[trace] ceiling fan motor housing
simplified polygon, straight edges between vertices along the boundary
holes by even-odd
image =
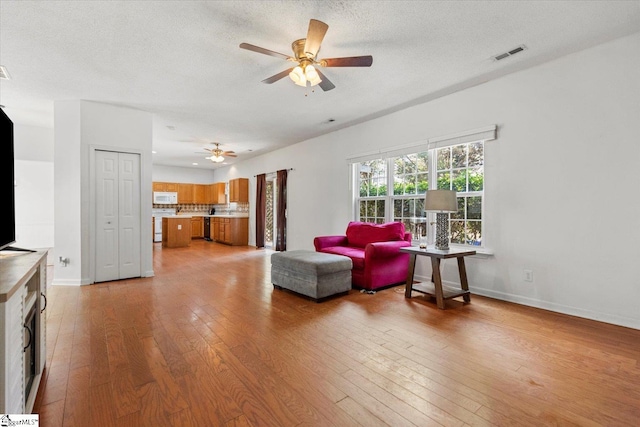
[[[316,58],[313,54],[309,52],[303,52],[306,44],[306,38],[304,38],[294,41],[291,46],[294,53],[295,57],[298,61],[309,60],[312,62]],[[318,51],[319,53],[319,48]]]

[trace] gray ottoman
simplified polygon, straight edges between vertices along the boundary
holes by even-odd
[[[350,258],[344,256],[304,250],[278,252],[271,255],[271,281],[276,289],[286,289],[306,296],[318,302],[331,296],[348,293],[351,288],[351,276],[352,262]]]

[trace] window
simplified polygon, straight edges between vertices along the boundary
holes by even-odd
[[[379,155],[378,158],[355,159],[351,160],[355,168],[359,192],[355,196],[359,221],[379,223],[394,221],[404,222],[407,231],[411,232],[414,240],[429,237],[431,241],[435,232],[429,225],[435,222],[435,214],[428,215],[424,210],[424,197],[427,189],[450,189],[457,192],[458,212],[450,214],[450,240],[451,244],[482,246],[484,222],[483,210],[484,188],[484,142],[495,138],[495,126],[475,132],[470,132],[447,138],[441,138],[436,141],[430,141],[421,148],[406,149],[407,153],[393,152]]]
[[[454,190],[457,192],[458,212],[450,214],[450,225],[451,243],[474,245],[478,246],[482,244],[482,204],[484,185],[484,143],[481,141],[437,149],[435,155],[437,162],[437,188]]]
[[[392,221],[404,222],[406,230],[411,232],[415,240],[427,234],[427,220],[424,214],[424,201],[425,193],[429,186],[429,155],[426,150],[425,152],[415,153],[404,155],[390,159],[394,167],[394,172],[393,179],[394,183],[393,206]]]
[[[377,159],[370,161],[364,162],[359,165],[360,198],[359,207],[359,220],[364,222],[381,223],[386,222],[386,213],[387,177],[387,163],[381,159]]]

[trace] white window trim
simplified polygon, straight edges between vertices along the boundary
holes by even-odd
[[[346,159],[348,164],[355,164],[374,159],[390,157],[396,157],[411,153],[449,146],[457,145],[481,140],[485,142],[497,139],[497,125],[491,125],[485,127],[432,138],[411,143],[354,155]]]

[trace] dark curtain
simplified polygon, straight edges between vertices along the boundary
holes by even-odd
[[[276,242],[275,251],[286,251],[286,212],[287,190],[287,178],[288,172],[286,169],[277,171],[277,219]]]
[[[266,211],[266,174],[257,175],[256,207],[256,248],[262,248],[265,246],[265,233]]]

